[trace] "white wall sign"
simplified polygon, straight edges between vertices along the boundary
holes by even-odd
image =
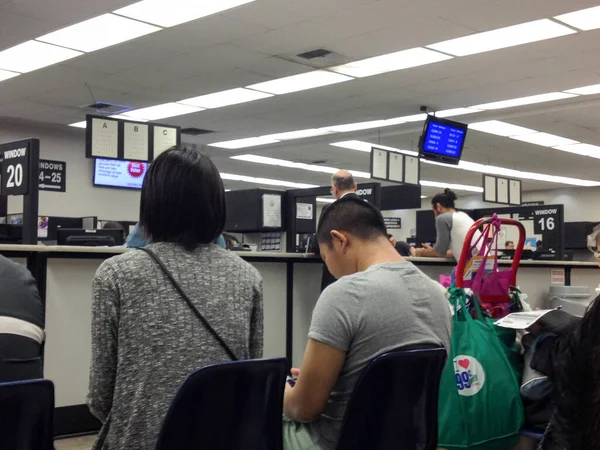
[[[98,118],[92,118],[91,147],[91,157],[118,158],[118,121]]]
[[[282,223],[281,218],[282,214],[281,207],[281,196],[274,194],[263,194],[262,198],[263,202],[263,227],[270,227],[277,228],[281,227]]]
[[[372,177],[379,179],[387,179],[388,159],[388,152],[384,150],[373,148],[372,151]]]
[[[153,129],[154,130],[153,134],[154,154],[153,156],[155,160],[159,155],[173,146],[177,145],[177,128],[157,126],[154,126]]]
[[[312,220],[313,218],[313,205],[309,203],[297,203],[296,208],[296,218],[299,219]]]
[[[389,180],[392,181],[400,182],[400,183],[404,181],[404,155],[397,153],[390,153],[389,158]]]
[[[124,122],[124,159],[129,160],[148,161],[149,157],[148,127],[150,127],[146,124]]]

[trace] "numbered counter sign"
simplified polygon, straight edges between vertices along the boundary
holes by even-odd
[[[16,144],[21,144],[11,149],[4,149],[2,153],[3,158],[1,172],[1,191],[2,195],[24,195],[28,194],[29,180],[30,150],[28,141],[23,141]]]
[[[558,225],[559,216],[558,215],[558,208],[548,208],[544,209],[537,209],[533,211],[534,225],[534,234],[541,234],[549,232],[553,232]]]

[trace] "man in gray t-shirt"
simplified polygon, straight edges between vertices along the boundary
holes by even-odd
[[[284,422],[284,450],[334,449],[349,398],[362,371],[374,357],[393,349],[421,344],[431,344],[450,347],[450,311],[441,287],[413,265],[402,258],[388,241],[384,224],[378,211],[366,202],[351,197],[339,200],[331,205],[323,216],[317,235],[323,258],[331,273],[339,279],[321,294],[313,313],[309,334],[309,340],[295,386],[286,386],[284,409],[287,418]]]

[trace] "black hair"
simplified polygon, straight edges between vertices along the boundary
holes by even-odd
[[[434,196],[431,201],[432,206],[435,207],[439,203],[442,207],[451,209],[455,209],[455,202],[458,198],[456,194],[450,189],[446,188],[442,193],[439,193]]]
[[[339,176],[334,174],[332,177],[332,185],[336,186],[340,191],[346,191],[354,189],[356,183],[352,174],[350,174],[347,176]]]
[[[507,246],[509,244],[514,244],[514,241],[510,240],[506,240],[508,241],[505,241],[505,246]]]
[[[120,229],[124,231],[125,231],[125,229],[123,225],[118,222],[110,221],[103,224],[103,229]]]
[[[150,166],[143,183],[140,206],[140,224],[151,238],[153,242],[167,242],[176,243],[191,251],[199,245],[212,242],[222,233],[226,218],[226,202],[223,182],[216,167],[209,157],[192,148],[176,146],[159,155]]]
[[[317,241],[331,246],[332,239],[331,234],[331,230],[344,231],[364,240],[370,240],[380,237],[387,237],[387,232],[383,218],[379,210],[372,205],[356,196],[346,196],[331,204],[326,208],[321,217],[317,231]]]

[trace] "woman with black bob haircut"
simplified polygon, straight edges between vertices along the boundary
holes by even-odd
[[[226,215],[224,187],[217,169],[208,157],[194,149],[174,147],[163,153],[151,164],[142,188],[140,214],[140,224],[151,243],[139,250],[133,250],[105,261],[98,270],[93,283],[92,332],[92,357],[88,403],[90,409],[103,425],[93,449],[154,449],[163,418],[178,387],[189,374],[198,368],[221,362],[262,357],[263,331],[262,281],[256,269],[236,255],[212,243],[223,231]]]

